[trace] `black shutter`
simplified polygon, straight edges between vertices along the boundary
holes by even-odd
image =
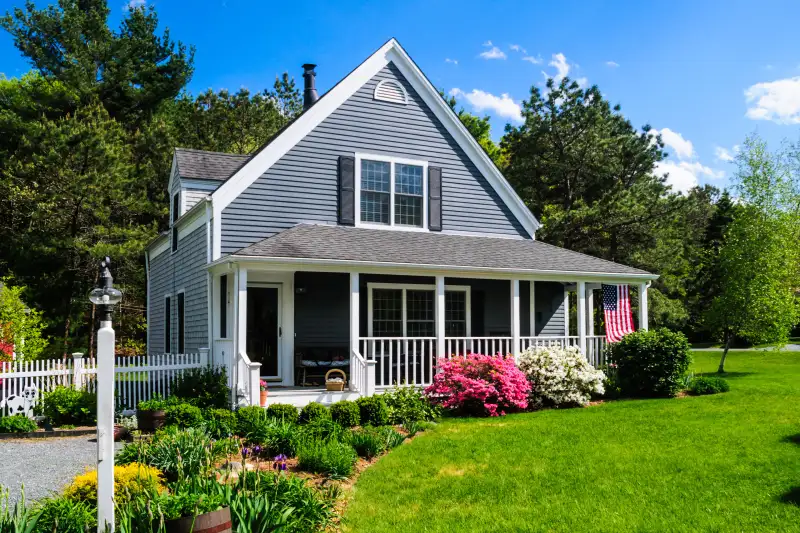
[[[339,223],[345,225],[355,225],[355,158],[351,156],[339,156]]]
[[[428,188],[429,196],[429,218],[428,222],[429,230],[434,231],[442,231],[442,169],[438,167],[428,167],[429,179],[429,184]]]

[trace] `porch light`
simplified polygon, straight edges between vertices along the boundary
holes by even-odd
[[[118,304],[122,298],[122,292],[113,287],[113,278],[109,269],[111,262],[110,258],[106,257],[101,263],[100,268],[100,274],[98,287],[92,290],[89,295],[89,299],[93,304],[105,306],[105,310],[106,316],[104,320],[110,321],[111,306]]]

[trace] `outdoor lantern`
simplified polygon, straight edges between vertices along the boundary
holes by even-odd
[[[122,292],[112,286],[113,282],[113,278],[109,269],[111,262],[110,258],[106,257],[100,264],[100,273],[98,287],[92,290],[88,298],[93,304],[106,306],[107,315],[102,319],[110,321],[110,306],[114,305],[120,302],[122,298]]]

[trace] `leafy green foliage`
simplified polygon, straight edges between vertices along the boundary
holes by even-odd
[[[616,367],[615,380],[623,395],[635,397],[673,397],[682,389],[682,381],[691,362],[690,347],[686,338],[683,334],[662,328],[648,331],[640,330],[626,335],[618,342],[610,344],[607,349],[610,360]]]
[[[721,378],[712,376],[699,376],[692,379],[689,384],[688,391],[694,395],[704,395],[715,394],[730,391],[730,384],[725,380]]]
[[[149,400],[140,401],[137,407],[137,411],[159,411],[166,410],[169,406],[178,404],[179,400],[173,396],[165,400],[160,394],[156,394]]]
[[[147,464],[161,470],[169,482],[185,477],[207,476],[213,466],[213,462],[227,451],[228,442],[224,440],[214,442],[202,429],[197,428],[181,429],[173,426],[169,426],[157,432],[151,441],[134,442],[125,446],[116,457],[116,464],[128,464],[132,462],[137,462]]]
[[[377,432],[375,428],[368,427],[351,431],[348,441],[359,456],[370,459],[379,455],[386,450],[386,439]]]
[[[441,408],[430,403],[421,389],[409,386],[397,386],[388,390],[381,396],[388,408],[389,412],[389,423],[397,425],[404,424],[416,421],[431,421],[441,417]]]
[[[335,479],[341,479],[350,476],[353,472],[358,456],[352,446],[334,440],[324,441],[318,441],[309,439],[302,443],[298,449],[297,455],[299,468],[308,472],[325,474]]]
[[[175,380],[170,389],[173,396],[185,402],[203,409],[220,409],[229,407],[231,391],[227,384],[228,380],[224,366],[214,367],[210,365],[206,367],[186,370]]]
[[[303,439],[316,441],[320,440],[325,441],[342,441],[345,434],[344,428],[339,424],[329,419],[317,419],[300,427],[301,434]]]
[[[295,457],[298,444],[301,437],[299,426],[287,421],[275,419],[270,417],[264,416],[256,421],[251,427],[250,431],[243,436],[248,444],[255,445],[260,445],[269,456],[274,456],[281,454],[291,457]]]
[[[244,406],[246,407],[241,407],[236,411],[237,423],[237,433],[241,436],[245,436],[253,432],[258,427],[268,422],[268,414],[261,406]]]
[[[202,411],[198,407],[185,403],[173,405],[166,408],[165,413],[165,421],[167,425],[174,425],[181,429],[190,428],[198,428],[204,424],[204,419]]]
[[[385,402],[382,397],[377,395],[366,397],[361,397],[356,400],[357,405],[359,406],[361,423],[365,425],[381,426],[389,423],[389,410]]]
[[[299,419],[298,409],[294,405],[276,403],[268,406],[266,411],[269,416],[276,419],[283,420],[294,423],[297,423]]]
[[[180,492],[173,494],[167,493],[160,496],[156,504],[166,520],[173,520],[185,517],[196,516],[218,510],[225,506],[227,503],[221,494],[207,494],[195,492]]]
[[[39,515],[35,530],[36,533],[47,533],[55,531],[59,533],[84,533],[97,527],[97,512],[94,506],[87,502],[72,500],[62,496],[53,496],[36,503],[35,507]]]
[[[411,422],[403,424],[403,429],[408,433],[407,437],[410,438],[414,437],[418,433],[426,431],[436,426],[435,422],[416,421]]]
[[[1,348],[4,344],[11,345],[18,361],[33,360],[41,354],[48,342],[43,333],[45,325],[43,321],[41,312],[29,308],[23,300],[24,286],[13,286],[14,281],[10,276],[0,280],[0,352],[5,351]],[[4,360],[2,355],[10,356],[12,353],[0,354],[0,361]]]
[[[351,427],[359,425],[360,421],[360,411],[359,407],[355,402],[347,400],[342,400],[331,405],[330,412],[332,420],[344,427]]]
[[[0,417],[0,433],[25,433],[37,431],[37,426],[34,421],[21,414],[16,414],[18,415]]]
[[[218,439],[231,436],[236,433],[237,427],[237,418],[236,413],[226,409],[213,409],[205,414],[205,418],[204,427],[207,433],[213,438]]]
[[[41,414],[47,417],[53,426],[72,425],[92,425],[96,423],[96,412],[97,402],[96,395],[86,390],[79,390],[72,387],[59,386],[51,391],[43,393],[41,401],[36,410]]]
[[[302,408],[299,419],[300,423],[307,423],[319,420],[327,420],[331,418],[331,414],[327,408],[321,404],[316,402],[311,402]]]
[[[26,505],[24,490],[20,497],[12,506],[9,501],[9,490],[0,485],[0,532],[5,533],[32,533],[37,523],[39,516],[39,511],[34,509],[30,506]]]

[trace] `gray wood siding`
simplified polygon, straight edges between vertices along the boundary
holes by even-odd
[[[151,280],[148,322],[150,337],[149,353],[161,353],[165,350],[164,333],[164,313],[169,312],[171,324],[171,347],[173,353],[177,351],[178,345],[177,293],[182,290],[185,292],[185,353],[197,353],[199,347],[208,347],[207,282],[207,274],[204,268],[207,258],[206,228],[204,224],[189,234],[180,237],[178,250],[174,254],[168,250],[151,261]],[[165,310],[165,294],[171,294],[171,310]]]
[[[202,190],[187,189],[183,189],[184,199],[184,213],[189,211],[193,207],[201,200],[207,196],[211,194],[210,191]]]
[[[564,287],[561,283],[555,282],[536,282],[535,289],[536,309],[536,336],[564,336]]]
[[[516,236],[526,236],[524,230],[482,175],[394,65],[390,64],[375,76],[286,154],[227,207],[222,214],[222,254],[231,253],[301,222],[338,223],[337,159],[341,155],[350,155],[357,152],[395,156],[428,161],[430,165],[443,167],[442,223],[444,232],[450,230]],[[397,80],[404,85],[409,95],[409,105],[372,100],[376,84],[385,79]]]

